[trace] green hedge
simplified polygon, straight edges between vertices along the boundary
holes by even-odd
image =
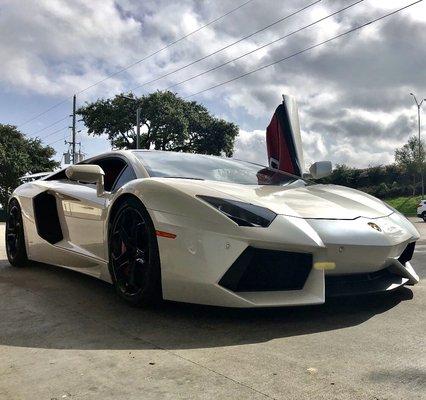
[[[390,205],[406,216],[416,216],[417,207],[421,200],[421,196],[411,196],[407,197],[398,197],[391,199],[384,200]]]

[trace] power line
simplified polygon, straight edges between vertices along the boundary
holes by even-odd
[[[47,146],[50,146],[59,142],[60,141],[66,140],[63,138],[61,138],[57,140],[48,144]]]
[[[140,84],[131,89],[131,92],[139,88],[144,86],[155,82],[189,67],[225,50],[245,40],[258,34],[278,24],[291,17],[300,13],[305,10],[322,1],[323,0],[317,0],[312,3],[285,16],[280,18],[272,23],[269,24],[264,27],[237,40],[215,51],[193,61],[185,65],[167,73],[157,77],[151,80]]]
[[[309,51],[313,49],[321,46],[334,40],[349,34],[381,20],[388,17],[393,15],[399,12],[423,1],[424,0],[418,0],[394,11],[381,16],[366,23],[358,26],[321,42],[315,44],[297,52],[268,64],[264,65],[253,70],[233,78],[202,90],[187,96],[183,98],[186,99],[203,93],[222,86],[252,74],[269,67],[285,61],[292,58]]]
[[[97,85],[116,75],[121,73],[146,60],[161,52],[183,40],[205,28],[213,24],[234,12],[243,7],[254,0],[248,0],[235,8],[218,17],[202,26],[187,34],[171,42],[165,46],[142,58],[113,73],[89,86],[75,93],[80,94]]]
[[[64,117],[52,123],[37,131],[32,134],[35,135],[55,125],[58,123],[63,121],[69,118],[68,114],[67,116]]]
[[[57,133],[66,129],[70,129],[68,128],[70,127],[67,126],[63,127],[52,132],[45,136],[39,139],[43,139],[44,140],[49,137]]]
[[[243,58],[287,38],[308,28],[313,26],[346,10],[364,1],[365,0],[358,0],[353,3],[339,10],[334,12],[311,23],[289,33],[272,41],[265,44],[254,49],[239,56],[228,61],[222,63],[206,70],[181,81],[168,86],[165,90],[169,90],[175,87],[199,77],[216,70],[220,68]]]
[[[247,0],[245,2],[203,25],[200,27],[177,39],[169,43],[161,48],[138,60],[126,66],[96,82],[76,92],[75,94],[80,94],[105,81],[135,66],[178,43],[184,40],[190,36],[215,23],[236,11],[250,3],[255,0]],[[27,120],[22,123],[17,127],[21,127],[36,119],[54,109],[67,102],[71,96],[53,105],[44,111],[39,113]]]
[[[44,111],[38,114],[23,122],[22,124],[18,125],[19,128],[33,121],[41,116],[45,115],[45,114],[54,109],[67,102],[69,98],[67,98],[53,105]]]

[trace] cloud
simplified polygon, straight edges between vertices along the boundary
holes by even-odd
[[[255,130],[257,131],[248,132],[241,129],[237,138],[236,138],[234,155],[233,156],[234,158],[264,165],[268,165],[267,153],[266,148],[266,135],[265,131]]]
[[[426,70],[423,63],[426,58],[426,2],[413,7],[363,30],[259,72],[193,98],[207,104],[213,113],[231,119],[242,127],[236,143],[235,156],[265,163],[264,131],[284,92],[298,98],[306,162],[329,158],[335,163],[346,163],[356,166],[392,162],[395,147],[400,146],[415,132],[416,115],[409,92],[414,91],[426,96]],[[235,7],[233,2],[200,2],[196,0],[169,1],[165,0],[101,0],[83,1],[45,0],[21,2],[4,0],[0,7],[0,53],[7,54],[0,66],[0,105],[12,95],[17,94],[35,102],[52,98],[52,103],[86,87],[123,67],[140,59]],[[78,98],[79,103],[130,89],[206,55],[308,4],[293,0],[278,4],[275,0],[254,0],[244,7],[151,58],[83,93]],[[403,0],[378,1],[366,0],[344,12],[251,55],[175,88],[179,95],[186,96],[277,60],[406,4]],[[241,43],[155,83],[135,89],[136,94],[161,89],[218,65],[327,15],[351,3],[347,0],[324,1]],[[52,121],[61,117],[49,114]]]

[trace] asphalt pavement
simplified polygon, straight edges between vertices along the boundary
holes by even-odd
[[[382,295],[331,300],[320,306],[298,307],[262,310],[233,310],[173,303],[166,303],[156,308],[139,309],[130,307],[116,297],[110,285],[78,273],[35,263],[27,268],[13,268],[6,261],[3,238],[0,243],[0,399],[174,399],[426,399],[426,223],[413,219],[422,236],[417,246],[412,264],[422,279],[418,285]],[[4,238],[4,225],[0,225],[0,236]]]

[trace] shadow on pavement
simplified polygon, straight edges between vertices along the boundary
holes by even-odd
[[[2,298],[2,306],[0,310],[0,345],[43,348],[78,349],[186,349],[207,348],[264,342],[279,338],[311,334],[344,328],[360,324],[374,316],[384,312],[413,297],[412,290],[405,288],[395,292],[365,297],[329,299],[325,305],[317,306],[247,310],[243,309],[230,309],[166,302],[154,308],[132,308],[117,298],[111,285],[72,271],[38,264],[25,268],[13,268],[5,261],[0,261],[0,291]]]
[[[426,372],[420,368],[404,368],[402,369],[381,369],[369,374],[369,379],[376,382],[392,383],[398,385],[409,385],[413,387],[413,388],[426,389]]]

